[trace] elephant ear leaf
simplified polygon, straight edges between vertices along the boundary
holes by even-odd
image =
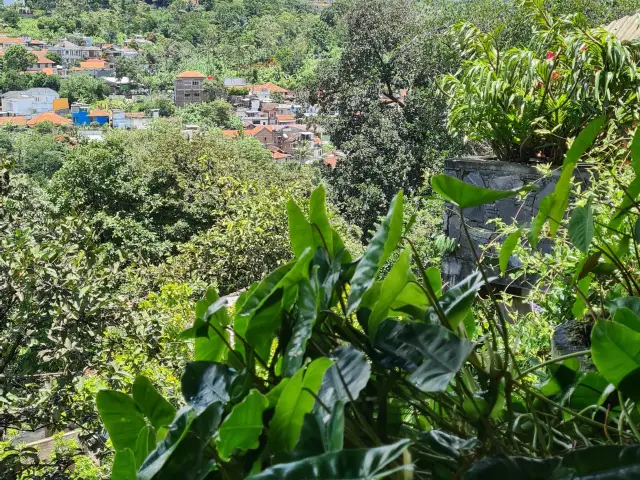
[[[404,451],[411,441],[404,439],[390,445],[367,449],[342,450],[331,452],[290,463],[279,464],[269,468],[257,475],[250,477],[251,480],[289,480],[310,479],[337,480],[341,479],[360,480],[370,480],[388,478],[396,471],[413,469],[411,464],[403,466],[391,465]]]
[[[143,414],[131,397],[121,392],[110,390],[101,390],[97,393],[96,400],[97,408],[114,447],[116,451],[123,450],[128,448],[133,452],[136,448],[137,439],[140,431],[147,425]]]
[[[351,283],[351,289],[347,303],[347,313],[351,314],[358,308],[366,291],[372,286],[380,269],[397,246],[402,236],[403,220],[403,194],[401,190],[394,198],[388,212],[355,269]]]
[[[163,426],[171,424],[177,410],[163,397],[157,391],[147,377],[139,376],[135,379],[133,386],[133,399],[142,412],[149,420],[152,425],[155,429],[159,429]]]

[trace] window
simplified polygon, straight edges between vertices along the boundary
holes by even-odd
[[[192,86],[198,86],[200,85],[200,81],[198,80],[193,80],[192,82]]]
[[[200,97],[200,93],[198,92],[194,92],[194,97]]]

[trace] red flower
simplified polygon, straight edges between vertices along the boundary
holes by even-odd
[[[586,51],[588,47],[587,46],[586,44],[581,47],[581,51]]]
[[[554,80],[558,80],[560,78],[560,74],[559,76],[558,72],[554,71],[552,74],[552,79]]]
[[[545,60],[549,61],[554,59],[555,55],[553,51],[548,51],[547,56],[546,54]]]
[[[543,86],[543,82],[542,81],[538,81],[537,86],[539,88],[541,88]]]

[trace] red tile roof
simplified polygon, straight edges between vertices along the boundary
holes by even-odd
[[[206,78],[205,75],[201,74],[200,72],[194,71],[186,71],[181,73],[175,78],[198,78],[202,79]]]
[[[283,153],[278,151],[274,151],[273,153],[272,151],[272,158],[278,160],[287,158],[287,155]]]
[[[92,59],[82,62],[80,62],[80,67],[83,69],[104,69],[105,67],[105,61],[100,59]]]
[[[89,115],[91,117],[104,117],[104,116],[108,117],[110,116],[110,112],[106,110],[100,109],[92,109],[94,110],[90,110]]]
[[[295,116],[292,114],[276,114],[276,119],[279,121],[290,121],[295,120]]]
[[[18,44],[24,44],[25,42],[23,38],[17,37],[6,37],[2,36],[4,37],[0,37],[0,43],[5,44],[5,43]]]
[[[71,125],[72,121],[69,119],[60,116],[52,112],[46,112],[38,115],[27,122],[27,126],[32,126],[37,125],[41,123],[48,122],[52,123],[55,125]]]
[[[239,133],[238,130],[223,130],[222,132],[224,136],[231,138],[237,138]]]
[[[249,85],[248,88],[251,91],[269,90],[271,92],[286,93],[289,91],[271,82],[268,82],[260,85]]]

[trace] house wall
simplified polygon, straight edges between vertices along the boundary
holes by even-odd
[[[207,96],[203,89],[204,79],[196,78],[176,78],[174,81],[174,102],[176,106],[183,106],[190,103],[200,103],[207,100]]]

